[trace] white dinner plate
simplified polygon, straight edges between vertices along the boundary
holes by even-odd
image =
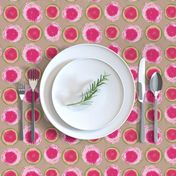
[[[78,58],[73,61],[69,63],[61,69],[58,73],[54,81],[52,91],[52,98],[54,107],[61,119],[71,126],[78,129],[85,130],[96,130],[103,127],[114,118],[117,116],[123,102],[123,86],[117,72],[112,69],[112,67],[101,61],[96,59],[80,59]],[[81,105],[77,105],[67,106],[71,104],[78,102],[82,99],[81,95],[85,93],[93,82],[100,78],[100,75],[104,75],[108,75],[107,80],[99,89],[99,90],[93,98],[85,104]]]
[[[82,139],[93,139],[103,137],[111,133],[115,130],[121,127],[128,117],[129,113],[130,113],[134,103],[135,88],[133,78],[128,66],[127,65],[120,56],[116,54],[112,51],[107,48],[100,45],[92,44],[80,44],[68,48],[64,50],[54,57],[47,66],[43,74],[40,85],[40,96],[41,104],[48,120],[59,130],[67,135],[77,138]],[[72,127],[63,121],[56,112],[52,102],[51,93],[52,95],[52,88],[53,82],[58,72],[67,64],[76,58],[95,58],[109,65],[113,65],[113,70],[119,70],[118,74],[123,84],[124,93],[124,97],[123,102],[117,117],[112,120],[112,121],[102,128],[95,130],[89,131],[91,130],[80,130]],[[108,106],[107,109],[108,112]]]

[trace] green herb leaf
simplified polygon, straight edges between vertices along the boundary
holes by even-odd
[[[91,84],[90,83],[89,89],[85,92],[81,94],[81,98],[82,97],[80,101],[66,105],[68,106],[79,105],[79,104],[82,105],[86,105],[92,102],[90,100],[94,97],[95,97],[97,92],[99,91],[99,87],[100,87],[105,84],[106,84],[106,81],[108,81],[108,77],[111,76],[105,73],[103,74],[101,74],[99,78]]]

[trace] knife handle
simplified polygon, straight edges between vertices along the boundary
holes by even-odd
[[[145,122],[145,113],[143,112],[145,112],[144,108],[144,104],[142,101],[140,104],[140,111],[141,109],[140,114],[140,139],[141,143],[144,143],[145,139],[145,130],[144,126]]]

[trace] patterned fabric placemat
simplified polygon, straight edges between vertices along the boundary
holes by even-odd
[[[135,0],[116,0],[112,1],[102,0],[53,0],[50,1],[0,0],[0,68],[1,72],[0,81],[0,112],[1,116],[0,121],[0,133],[1,137],[0,142],[0,175],[5,176],[14,176],[18,175],[27,176],[55,176],[59,175],[68,176],[79,176],[83,175],[92,176],[98,176],[102,175],[111,176],[135,176],[139,175],[146,176],[176,176],[176,169],[174,169],[176,162],[176,147],[175,143],[176,139],[176,64],[176,1],[172,0],[157,0],[153,1]],[[153,129],[152,127],[153,115],[152,105],[154,98],[151,92],[147,90],[146,95],[146,143],[142,144],[138,141],[139,121],[139,106],[137,100],[127,121],[121,128],[104,138],[87,141],[83,141],[66,136],[54,128],[48,121],[41,108],[39,98],[39,93],[37,89],[35,97],[37,105],[35,110],[36,116],[36,140],[34,145],[30,145],[30,129],[31,111],[30,107],[31,97],[31,91],[28,85],[25,95],[25,142],[19,141],[17,136],[19,128],[18,121],[19,123],[18,95],[16,90],[17,84],[20,80],[25,80],[27,85],[26,74],[28,68],[33,66],[38,68],[42,73],[48,62],[59,52],[65,48],[76,44],[87,43],[97,43],[108,47],[122,56],[129,65],[135,81],[136,82],[138,74],[137,70],[139,61],[142,56],[146,57],[147,63],[146,77],[148,81],[153,71],[161,72],[164,83],[162,94],[159,95],[159,141],[157,145],[153,144]]]

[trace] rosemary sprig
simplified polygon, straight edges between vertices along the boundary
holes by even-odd
[[[88,89],[85,93],[82,93],[81,97],[82,97],[80,101],[73,103],[67,105],[67,106],[71,106],[80,104],[81,105],[85,105],[91,102],[89,101],[94,97],[95,97],[97,92],[99,91],[99,87],[106,83],[107,79],[108,81],[108,76],[111,76],[105,73],[103,74],[101,74],[99,78],[91,84],[90,85]]]

